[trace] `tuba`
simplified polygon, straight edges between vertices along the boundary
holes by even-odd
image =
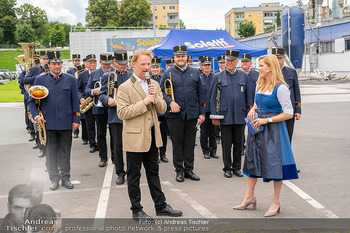
[[[25,61],[25,56],[24,55],[20,55],[18,56],[13,58],[13,59],[18,61],[20,65],[22,72],[24,67]]]
[[[96,88],[100,88],[98,87],[102,88],[102,79],[100,76],[100,81],[95,82],[94,86],[94,90]],[[95,95],[93,98],[93,105],[95,105],[95,107],[104,107],[101,101],[99,99],[96,105],[95,102]]]
[[[24,53],[24,62],[23,64],[25,68],[26,72],[27,74],[29,70],[32,66],[35,66],[34,55],[35,50],[38,45],[39,44],[33,43],[18,43],[22,46]],[[29,94],[29,89],[31,85],[27,84],[26,86],[25,84],[25,89]]]
[[[91,97],[87,97],[85,100],[87,103],[87,105],[83,106],[81,103],[80,107],[80,112],[83,114],[87,112],[93,105],[93,99]]]
[[[48,97],[49,91],[45,86],[39,85],[35,85],[30,88],[28,92],[31,98],[35,99],[35,102],[38,108],[39,116],[42,117],[43,117],[43,115],[41,111],[41,105],[40,107],[41,101],[41,99]],[[39,138],[41,145],[46,145],[47,138],[45,125],[43,122],[43,127],[41,127],[41,125],[32,120],[35,125],[36,131],[38,132]]]
[[[109,97],[112,93],[112,89],[113,91],[113,97],[115,101],[117,98],[117,90],[116,83],[118,79],[118,77],[116,73],[115,72],[111,72],[108,76],[107,90],[107,94]],[[111,75],[114,74],[114,80],[111,80]]]

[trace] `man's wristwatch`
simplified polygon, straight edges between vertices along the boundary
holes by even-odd
[[[269,123],[272,123],[273,121],[271,117],[269,117],[268,120]]]

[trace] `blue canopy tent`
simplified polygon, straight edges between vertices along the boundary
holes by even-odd
[[[236,40],[225,30],[184,30],[172,29],[167,36],[162,39],[159,43],[154,46],[149,48],[150,52],[151,50],[155,56],[162,57],[169,56],[173,56],[173,47],[179,45],[186,45],[188,48],[188,55],[192,55],[194,57],[202,56],[217,57],[225,54],[226,49],[232,49],[240,51],[241,54],[248,53],[255,57],[267,54],[267,50],[265,49],[251,47],[246,45],[242,44]]]
[[[188,55],[192,55],[194,57],[202,56],[217,57],[225,54],[226,49],[231,49],[240,51],[240,54],[247,53],[251,54],[253,58],[256,57],[267,54],[267,49],[256,48],[249,46],[243,44],[234,39],[226,30],[186,30],[172,29],[161,41],[154,46],[150,47],[148,50],[152,51],[155,56],[162,57],[169,57],[173,56],[173,47],[179,45],[186,45],[188,49]]]

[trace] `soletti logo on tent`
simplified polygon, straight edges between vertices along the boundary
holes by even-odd
[[[226,48],[231,48],[236,46],[234,45],[230,45],[226,42],[224,38],[219,38],[221,39],[213,39],[212,41],[208,41],[206,42],[202,41],[202,40],[197,43],[192,44],[191,42],[186,42],[184,43],[187,47],[191,49],[194,48],[204,48],[206,47],[210,49],[211,48],[215,48],[219,47]]]

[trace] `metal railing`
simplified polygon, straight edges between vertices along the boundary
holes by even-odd
[[[124,30],[151,30],[154,28],[151,26],[145,26],[135,27],[131,26],[127,27],[107,27],[109,26],[103,27],[82,27],[72,26],[71,28],[71,32],[89,32],[106,31]]]

